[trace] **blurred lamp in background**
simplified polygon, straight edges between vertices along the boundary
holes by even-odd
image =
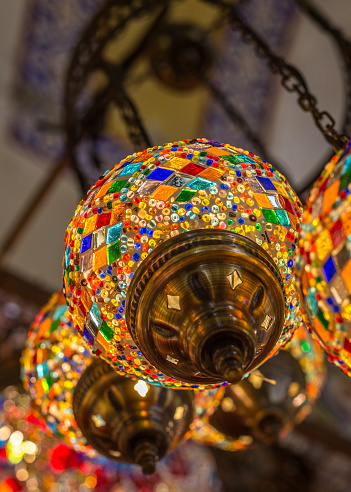
[[[297,331],[290,343],[261,367],[237,384],[215,390],[211,390],[199,393],[195,396],[195,415],[190,436],[197,442],[215,446],[228,451],[235,451],[249,448],[260,443],[271,444],[291,430],[308,415],[320,393],[325,377],[324,353],[302,326]]]
[[[145,473],[154,473],[156,461],[162,458],[170,450],[180,443],[192,420],[192,392],[175,392],[159,386],[151,386],[143,381],[119,377],[109,365],[93,356],[77,342],[78,337],[68,317],[67,307],[62,293],[55,293],[41,310],[32,324],[22,359],[22,380],[32,399],[36,412],[41,415],[52,432],[78,451],[83,451],[90,456],[97,456],[94,448],[111,459],[139,463]],[[93,447],[87,445],[86,437]],[[75,419],[79,419],[79,427]]]
[[[339,151],[325,167],[320,177],[315,183],[306,204],[301,227],[300,249],[301,255],[297,263],[297,278],[302,300],[302,304],[306,314],[305,322],[312,329],[312,333],[323,347],[328,355],[328,359],[350,376],[351,372],[351,339],[350,335],[351,321],[351,256],[350,252],[351,226],[351,197],[350,193],[351,173],[351,142],[349,142],[343,151]]]

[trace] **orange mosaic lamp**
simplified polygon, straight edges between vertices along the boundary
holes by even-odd
[[[323,347],[328,355],[328,359],[351,377],[351,257],[350,252],[351,230],[351,143],[349,142],[343,151],[339,151],[325,167],[320,177],[315,183],[307,201],[301,225],[300,247],[301,255],[297,261],[296,268],[297,277],[303,308],[305,312],[305,321],[318,341]]]
[[[246,372],[251,371],[289,340],[300,321],[299,304],[294,284],[293,266],[296,253],[297,231],[302,210],[300,202],[284,177],[274,167],[247,151],[229,145],[203,139],[193,139],[153,147],[128,156],[104,174],[81,201],[66,231],[64,263],[64,289],[70,314],[78,332],[94,353],[110,363],[119,374],[136,376],[152,383],[174,388],[202,389],[240,380]]]
[[[31,398],[33,409],[39,417],[43,418],[47,426],[54,435],[61,438],[64,442],[77,451],[83,452],[92,457],[98,453],[88,444],[77,424],[73,412],[73,393],[81,375],[92,360],[91,352],[82,346],[80,339],[69,318],[66,304],[62,291],[52,294],[47,304],[41,308],[30,328],[21,360],[21,377],[23,385]]]

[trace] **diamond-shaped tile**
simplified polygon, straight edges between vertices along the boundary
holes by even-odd
[[[179,310],[181,310],[180,303],[180,296],[177,296],[167,295],[167,305],[168,309]]]
[[[238,272],[238,271],[235,270],[229,275],[227,277],[228,280],[232,289],[235,290],[235,288],[242,284],[243,282]]]

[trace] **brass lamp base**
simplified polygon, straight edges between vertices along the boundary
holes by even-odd
[[[136,344],[151,364],[168,376],[184,382],[196,384],[213,384],[224,381],[237,383],[245,373],[259,365],[272,350],[281,334],[285,313],[285,300],[282,279],[277,266],[263,249],[251,240],[232,232],[220,230],[202,229],[183,233],[167,240],[155,249],[138,268],[129,287],[126,303],[126,311],[128,327]]]
[[[97,359],[85,371],[75,389],[73,403],[74,414],[79,427],[89,443],[102,454],[111,459],[139,464],[145,474],[152,474],[155,470],[156,464],[165,454],[179,443],[189,429],[192,420],[193,406],[193,393],[186,391],[173,391],[159,386],[149,385],[140,380],[133,380],[120,376],[104,361]]]

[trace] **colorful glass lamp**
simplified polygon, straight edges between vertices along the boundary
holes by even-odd
[[[293,267],[296,250],[298,224],[302,212],[300,202],[284,177],[270,165],[247,151],[204,139],[192,139],[147,149],[126,157],[95,184],[80,203],[66,231],[64,265],[64,290],[74,325],[94,353],[110,363],[118,373],[138,376],[149,382],[175,388],[196,388],[215,387],[227,381],[236,382],[270,356],[273,351],[289,340],[300,321],[299,305],[294,285]]]
[[[21,359],[22,368],[21,375],[22,382],[25,389],[31,397],[33,408],[37,415],[44,419],[47,425],[54,435],[60,437],[67,444],[71,446],[77,451],[84,452],[91,456],[97,455],[92,447],[88,445],[75,420],[73,413],[73,395],[74,389],[83,372],[92,361],[92,356],[89,350],[80,344],[80,339],[69,318],[64,296],[60,291],[52,295],[47,304],[41,308],[30,328],[25,347]]]
[[[297,279],[301,296],[302,306],[305,312],[304,321],[328,355],[328,359],[350,376],[351,370],[351,258],[350,250],[351,236],[351,142],[349,142],[343,151],[339,151],[325,167],[320,177],[315,183],[307,201],[301,225],[300,248],[301,254],[296,265]]]
[[[259,371],[255,371],[247,378],[243,379],[240,383],[216,390],[210,390],[197,393],[195,397],[195,416],[189,436],[198,443],[215,446],[228,451],[235,451],[249,448],[261,443],[270,444],[290,431],[307,416],[320,393],[325,377],[324,352],[312,339],[305,328],[300,327],[297,331],[290,343],[262,366]]]
[[[22,358],[22,380],[32,399],[33,406],[55,435],[60,437],[77,451],[82,451],[91,456],[97,456],[96,449],[110,459],[140,464],[146,474],[153,473],[157,462],[181,442],[191,423],[193,393],[181,391],[175,392],[160,386],[151,386],[143,381],[119,376],[109,365],[95,357],[77,342],[78,336],[67,316],[68,312],[62,293],[55,293],[40,311],[31,327]]]

